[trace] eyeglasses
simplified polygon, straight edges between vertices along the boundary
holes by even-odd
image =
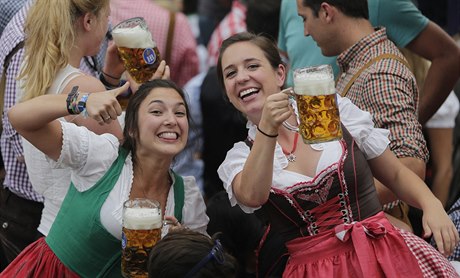
[[[210,252],[195,265],[184,277],[185,278],[189,278],[194,276],[200,270],[209,262],[213,259],[220,265],[224,263],[225,261],[223,250],[223,248],[220,242],[221,241],[217,239],[213,247]]]

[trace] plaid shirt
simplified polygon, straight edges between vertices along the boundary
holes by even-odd
[[[239,0],[234,0],[232,4],[232,8],[230,12],[219,24],[212,34],[208,44],[208,66],[210,67],[216,65],[218,59],[220,47],[223,41],[229,37],[237,33],[243,32],[247,30],[246,23],[246,6],[239,2]]]
[[[459,232],[460,230],[460,199],[458,199],[452,206],[449,210],[448,213],[449,216]],[[453,261],[460,261],[460,245],[459,243],[454,250],[453,254],[448,257],[448,260]],[[433,246],[437,246],[436,245],[433,238],[432,237],[431,243]]]
[[[361,73],[349,90],[347,96],[358,107],[371,113],[376,127],[390,129],[390,149],[398,158],[407,157],[419,158],[427,163],[429,156],[425,140],[422,133],[422,129],[417,117],[418,91],[415,79],[410,70],[400,62],[393,59],[384,59],[375,63]],[[384,53],[390,53],[403,57],[397,48],[387,37],[385,28],[381,28],[364,38],[337,57],[338,62],[341,73],[338,80],[337,87],[338,92],[343,96],[345,86],[354,75],[370,60]]]
[[[120,0],[110,0],[111,12],[111,18],[113,26],[126,19],[134,17],[143,17],[146,21],[150,32],[151,32],[163,59],[164,58],[168,34],[169,22],[170,20],[169,11],[161,7],[149,0],[138,0],[134,1]],[[167,62],[171,69],[171,80],[182,87],[193,77],[199,73],[199,64],[196,41],[186,16],[182,13],[176,13],[176,18],[171,53],[171,60]]]
[[[7,113],[10,108],[17,103],[16,92],[19,92],[19,85],[16,79],[19,73],[21,64],[24,56],[24,49],[22,48],[11,59],[6,74],[6,81],[3,112],[2,118],[3,128],[0,141],[1,152],[6,173],[5,179],[3,185],[15,194],[22,198],[39,202],[43,202],[43,197],[34,190],[30,182],[24,161],[23,154],[22,140],[20,136],[10,124]],[[1,71],[0,75],[3,74],[4,61],[6,57],[25,37],[23,29],[27,12],[33,1],[27,1],[22,9],[17,12],[5,28],[0,39],[0,65]],[[80,69],[85,72],[97,77],[97,72],[83,60]],[[97,59],[101,59],[107,48],[107,42],[104,41]]]
[[[11,19],[23,6],[26,2],[28,0],[13,0],[15,1],[7,0],[0,0],[0,35],[3,33],[4,29]]]
[[[6,73],[6,81],[3,112],[2,118],[3,130],[0,139],[0,145],[6,173],[5,179],[3,185],[20,197],[30,200],[42,202],[44,198],[33,189],[28,177],[23,157],[23,151],[21,137],[11,125],[8,119],[7,112],[16,102],[17,83],[15,79],[19,72],[20,66],[23,59],[24,49],[20,49],[12,58]],[[11,20],[4,30],[0,40],[0,63],[3,75],[3,64],[6,57],[13,49],[17,45],[24,39],[23,27],[27,10],[30,5],[25,5]]]

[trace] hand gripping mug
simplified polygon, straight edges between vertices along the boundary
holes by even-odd
[[[289,94],[294,96],[297,104],[299,127],[294,127],[286,122],[283,125],[292,131],[300,132],[305,143],[312,144],[337,140],[342,138],[342,132],[338,107],[333,73],[330,65],[321,65],[319,66],[307,67],[294,70],[294,92]]]
[[[122,245],[122,253],[121,268],[122,276],[126,278],[133,278],[148,277],[147,265],[150,252],[153,247],[161,238],[162,218],[159,202],[142,198],[135,199],[126,201],[123,206]]]
[[[119,54],[124,64],[125,68],[131,76],[136,82],[141,84],[147,82],[151,78],[161,62],[159,51],[154,41],[145,21],[142,17],[134,17],[121,22],[114,27],[112,31],[112,35],[115,43],[117,45]]]

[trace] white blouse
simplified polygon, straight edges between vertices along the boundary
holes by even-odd
[[[46,236],[48,233],[57,215],[70,184],[70,172],[66,169],[53,169],[48,165],[46,157],[43,153],[23,138],[24,159],[27,166],[27,170],[31,184],[35,191],[44,196],[44,206],[39,226],[37,230]],[[79,69],[75,68],[69,64],[58,72],[51,86],[46,93],[49,94],[60,94],[66,85],[73,79],[82,74]],[[18,92],[18,98],[22,98],[23,91]],[[65,121],[64,117],[58,120]],[[24,82],[23,79],[17,82]]]
[[[359,148],[368,160],[377,157],[383,153],[389,144],[389,131],[385,129],[375,128],[370,114],[360,109],[356,106],[347,98],[343,98],[337,95],[340,117],[343,124],[354,138]],[[251,213],[260,208],[260,207],[251,208],[239,203],[237,199],[235,198],[231,184],[236,175],[242,171],[251,150],[245,142],[238,142],[234,146],[227,154],[225,159],[218,169],[219,176],[222,181],[227,192],[232,205],[238,204],[246,213]],[[281,146],[277,143],[275,147],[273,166],[273,175],[272,186],[276,188],[282,189],[299,182],[311,181],[314,178],[290,171],[284,170],[288,165],[288,161],[282,150]],[[338,161],[342,154],[342,150],[339,140],[330,142],[311,145],[312,148],[322,151],[316,170],[316,175],[332,164]],[[248,121],[248,137],[254,140],[257,133],[256,126],[252,123]]]
[[[48,158],[50,165],[54,168],[62,169],[66,168],[70,168],[71,174],[71,179],[78,191],[82,192],[91,188],[109,169],[118,156],[119,142],[117,138],[111,134],[96,135],[85,127],[80,127],[70,123],[65,122],[61,122],[63,133],[63,144],[60,156],[56,162]],[[121,239],[122,217],[122,206],[124,202],[129,199],[133,178],[133,167],[131,154],[129,154],[126,159],[119,178],[114,187],[109,194],[101,209],[100,216],[102,224],[114,237]],[[184,203],[182,224],[191,229],[206,234],[206,230],[209,219],[206,214],[206,207],[202,196],[199,189],[196,185],[194,177],[183,177],[184,181],[185,197]],[[166,210],[163,215],[174,215],[174,191],[172,185],[167,198]],[[162,237],[168,232],[169,226],[164,226],[162,230]],[[174,176],[170,173],[171,177],[174,183]]]

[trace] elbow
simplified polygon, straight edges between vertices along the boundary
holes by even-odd
[[[237,190],[234,189],[234,192],[235,196],[239,203],[249,207],[259,207],[266,203],[268,200],[269,196],[269,192],[251,192],[245,191],[247,192],[241,192]]]

